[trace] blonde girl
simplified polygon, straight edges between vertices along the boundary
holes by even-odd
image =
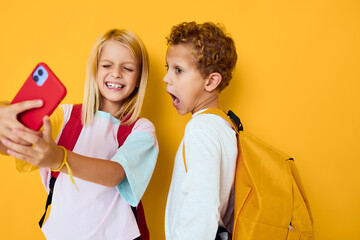
[[[13,117],[6,119],[0,117],[0,124],[4,124],[0,131],[0,151],[13,156],[17,159],[17,169],[22,172],[27,172],[39,168],[45,188],[49,190],[49,182],[51,178],[51,170],[61,171],[55,184],[50,213],[42,228],[43,233],[47,239],[137,239],[140,234],[131,206],[137,206],[148,184],[154,169],[158,153],[157,141],[153,124],[145,118],[139,118],[148,79],[148,56],[145,47],[139,38],[130,31],[114,29],[107,32],[100,37],[94,45],[88,63],[81,117],[83,127],[72,152],[56,144],[71,115],[74,105],[66,104],[59,107],[50,118],[45,116],[42,136],[28,129],[22,125]],[[34,101],[0,107],[0,115],[13,116],[20,112],[33,107],[37,107],[42,104]],[[122,146],[118,148],[117,131],[120,124],[128,125],[133,124],[133,128]]]

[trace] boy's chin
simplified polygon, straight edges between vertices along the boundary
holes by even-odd
[[[176,109],[178,113],[179,114],[183,116],[189,113],[190,112],[184,111],[186,110],[176,108]]]

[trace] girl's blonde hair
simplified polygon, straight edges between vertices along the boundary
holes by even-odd
[[[131,94],[131,95],[124,100],[120,109],[114,116],[124,123],[129,125],[136,121],[140,114],[145,94],[149,73],[149,63],[147,50],[142,42],[135,34],[130,31],[126,30],[112,29],[100,36],[93,47],[88,62],[82,109],[82,120],[83,124],[91,124],[95,113],[98,111],[101,105],[101,95],[97,85],[96,77],[97,75],[100,56],[102,49],[107,42],[111,40],[118,41],[130,49],[139,62],[140,69],[139,76],[139,82],[137,86]]]

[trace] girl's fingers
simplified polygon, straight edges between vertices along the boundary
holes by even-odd
[[[32,161],[30,157],[18,152],[16,152],[10,149],[8,149],[7,152],[7,154],[16,158],[17,159],[22,160],[27,162],[32,163]]]
[[[30,146],[26,146],[19,144],[13,142],[9,140],[3,140],[2,142],[4,146],[6,146],[8,149],[8,154],[13,156],[13,154],[20,155],[22,155],[30,158],[30,157],[35,155],[36,157],[36,151]],[[22,160],[23,160],[23,156],[22,158],[18,158]]]
[[[42,136],[42,135],[41,131],[36,131],[26,127],[19,122],[16,122],[18,123],[14,123],[17,125],[11,128],[14,129],[21,129],[21,130],[30,134],[36,135],[38,136]]]
[[[17,116],[17,114],[34,108],[38,108],[42,106],[43,105],[43,101],[41,100],[28,100],[30,101],[25,101],[17,103],[10,105],[12,112],[16,114]]]
[[[33,130],[28,128],[18,121],[17,116],[19,113],[36,108],[40,107],[44,104],[42,100],[29,100],[31,101],[26,101],[4,106],[0,105],[1,110],[0,119],[2,124],[7,127],[11,129],[13,129],[17,128],[32,133],[37,132]]]
[[[19,139],[36,146],[41,146],[42,144],[42,137],[37,134],[28,133],[28,132],[18,129],[14,129],[13,132]]]
[[[3,140],[2,142],[4,146],[8,149],[7,153],[12,156],[30,163],[36,166],[43,167],[52,167],[56,161],[56,157],[59,155],[57,150],[63,151],[56,144],[51,142],[49,143],[42,138],[36,135],[26,133],[20,130],[15,133],[26,141],[27,141],[33,144],[33,146],[26,146],[19,144],[13,142],[9,140]],[[55,166],[60,165],[56,162]]]
[[[48,142],[52,141],[52,131],[50,121],[48,116],[45,116],[43,119],[43,134],[44,140]]]
[[[4,128],[2,129],[1,130],[2,134],[2,138],[0,139],[6,139],[6,138],[12,141],[13,142],[24,145],[29,146],[29,145],[31,146],[32,144],[18,137],[18,135],[14,134],[12,130],[10,129]]]

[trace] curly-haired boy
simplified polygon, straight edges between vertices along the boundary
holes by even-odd
[[[237,154],[237,144],[236,133],[224,119],[216,115],[210,114],[200,114],[205,110],[211,108],[219,108],[219,94],[230,82],[237,59],[236,51],[233,39],[226,34],[224,29],[219,25],[209,22],[198,24],[194,22],[185,22],[171,28],[171,34],[167,38],[168,48],[166,58],[167,73],[164,78],[166,85],[166,90],[172,98],[173,105],[181,116],[192,112],[192,118],[186,126],[184,137],[176,154],[172,180],[167,202],[165,218],[165,233],[168,240],[190,239],[205,240],[219,238],[219,229],[225,227],[231,233],[231,217],[233,210],[233,205],[231,201]]]

